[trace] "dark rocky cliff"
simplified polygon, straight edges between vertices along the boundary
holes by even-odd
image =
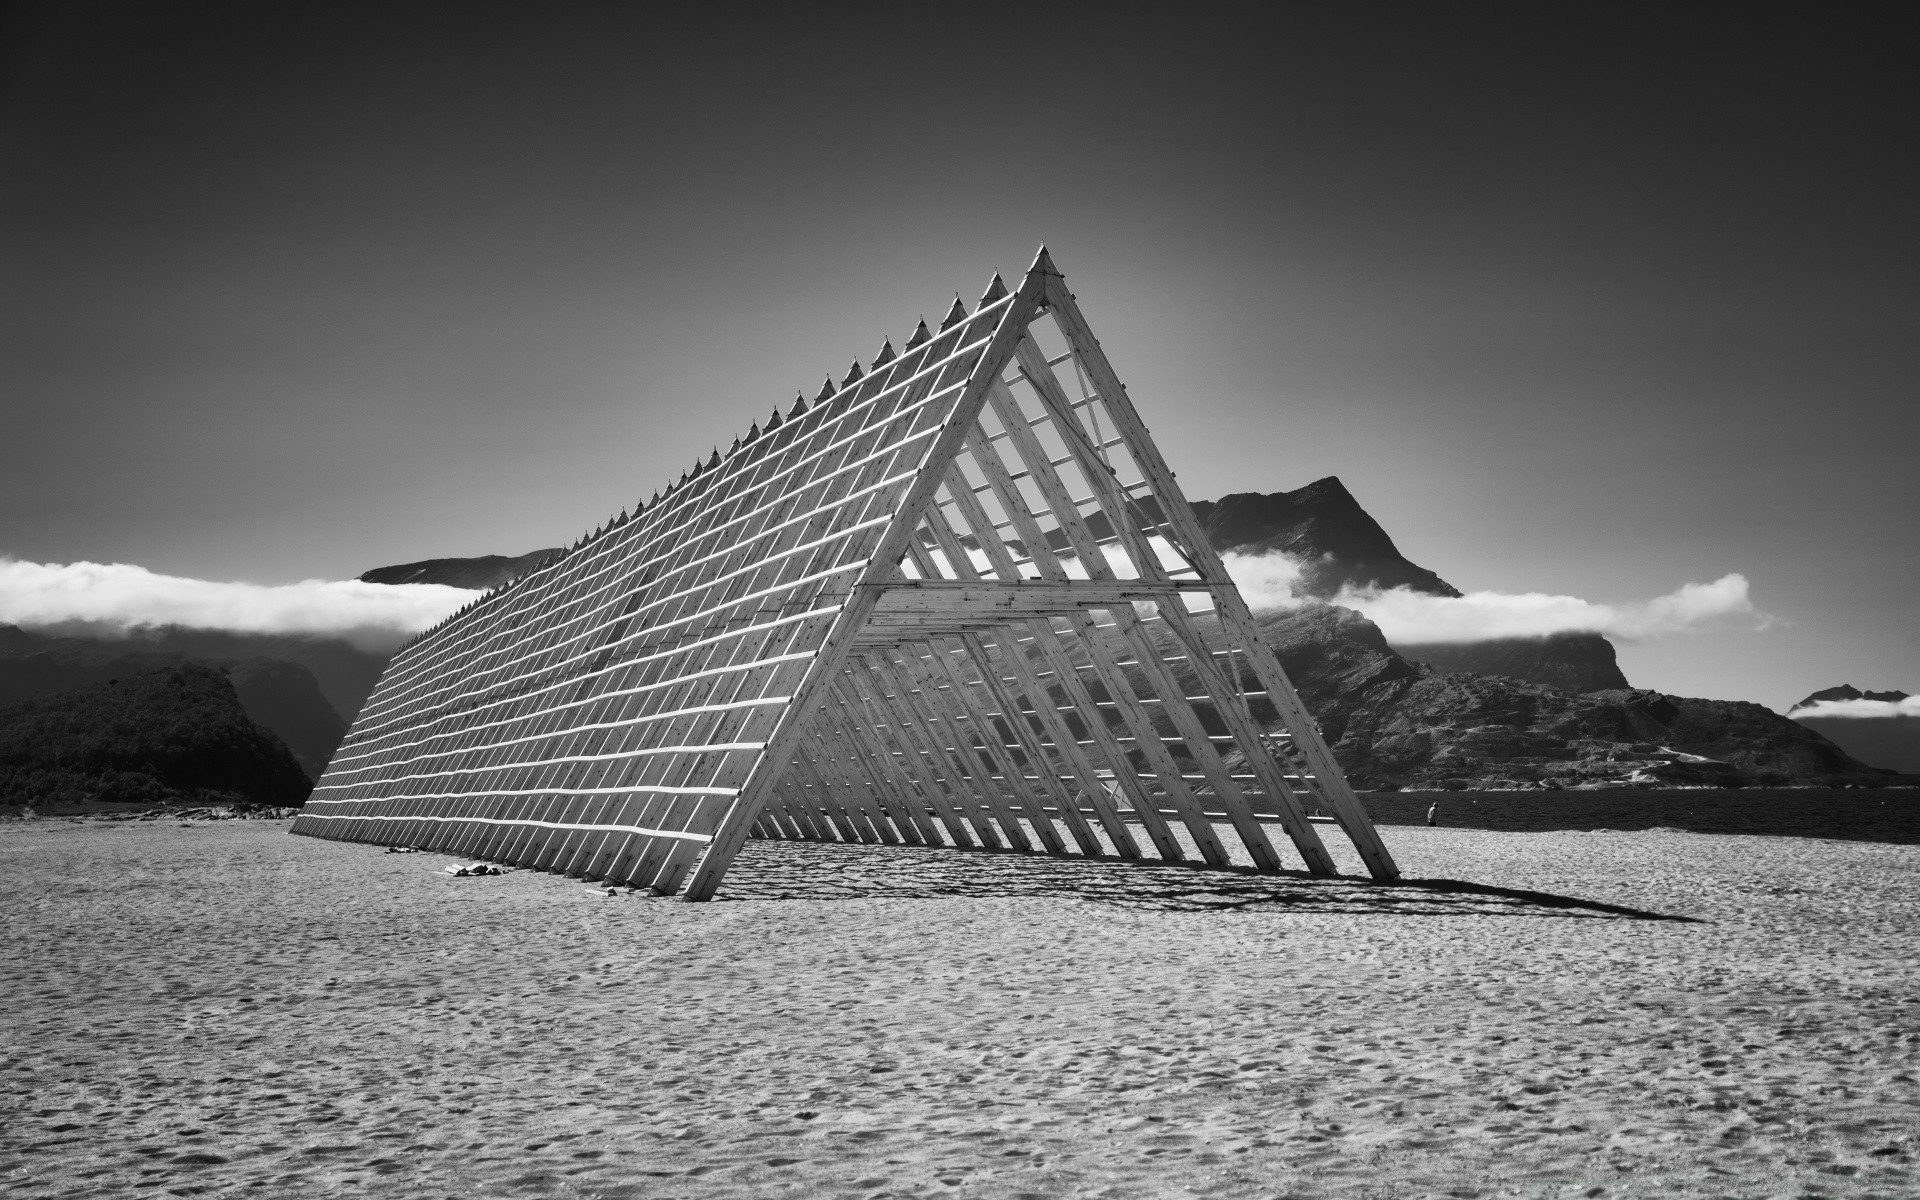
[[[1402,587],[1433,595],[1453,597],[1462,594],[1431,571],[1406,560],[1382,527],[1364,510],[1337,477],[1328,476],[1291,492],[1267,494],[1243,493],[1229,495],[1216,502],[1198,501],[1191,504],[1215,550],[1247,554],[1282,553],[1302,563],[1301,593],[1331,600],[1343,587],[1388,589]]]
[[[1604,636],[1592,633],[1563,633],[1535,639],[1501,639],[1475,643],[1420,644],[1403,648],[1406,655],[1441,673],[1464,673],[1505,676],[1576,692],[1585,692],[1629,688],[1630,684],[1618,666],[1615,648]]]

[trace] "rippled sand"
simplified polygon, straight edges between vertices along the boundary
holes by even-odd
[[[83,824],[43,820],[0,826],[0,1027],[5,1028],[0,1186],[13,1195],[781,1196],[1917,1196],[1920,1131],[1920,847],[1672,833],[1503,833],[1394,828],[1385,831],[1408,876],[1466,881],[1466,886],[1400,887],[887,848],[751,844],[716,903],[703,906],[600,892],[554,875],[450,878],[442,858],[285,836],[286,822]]]

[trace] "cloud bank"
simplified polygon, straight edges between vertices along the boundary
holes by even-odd
[[[1359,611],[1380,626],[1388,641],[1396,646],[1540,637],[1567,632],[1596,632],[1631,641],[1705,632],[1751,631],[1767,627],[1774,620],[1753,606],[1746,577],[1734,572],[1710,583],[1687,583],[1667,595],[1634,604],[1599,604],[1573,596],[1533,593],[1476,592],[1455,598],[1434,596],[1405,589],[1344,589],[1332,602]],[[1226,554],[1224,563],[1254,610],[1295,608],[1310,601],[1294,591],[1302,572],[1301,564],[1281,554],[1249,555]]]
[[[280,585],[218,582],[159,574],[132,564],[43,564],[0,558],[0,622],[35,628],[84,627],[96,632],[123,633],[142,627],[177,626],[248,633],[301,634],[346,637],[357,642],[387,644],[432,625],[475,597],[471,590],[428,584],[392,585],[316,580]],[[1690,633],[1764,628],[1772,619],[1752,606],[1746,577],[1731,573],[1711,583],[1689,583],[1664,596],[1633,604],[1596,604],[1575,596],[1478,592],[1454,599],[1404,590],[1343,590],[1333,601],[1366,614],[1395,646],[1544,636],[1564,632],[1598,632],[1630,641]],[[1302,573],[1300,564],[1284,555],[1225,555],[1226,566],[1255,610],[1292,609],[1311,601],[1294,590]],[[1824,701],[1795,715],[1834,716],[1920,715],[1920,697],[1895,704],[1883,701]]]
[[[250,633],[325,635],[388,643],[434,624],[477,595],[470,590],[431,584],[388,585],[316,579],[281,585],[218,582],[157,574],[137,565],[92,563],[44,564],[0,558],[0,622],[33,628],[81,626],[114,634],[142,627],[173,626]]]
[[[1791,709],[1787,715],[1794,718],[1882,719],[1900,717],[1920,718],[1920,694],[1896,701],[1859,699],[1849,700],[1824,700]]]

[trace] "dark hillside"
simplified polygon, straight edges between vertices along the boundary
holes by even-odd
[[[345,720],[356,714],[384,670],[388,654],[359,648],[345,639],[287,634],[260,634],[172,627],[140,628],[119,636],[72,636],[41,632],[0,624],[0,705],[66,691],[148,671],[194,662],[231,669],[251,660],[273,660],[305,668],[305,678],[296,682],[290,673],[286,687],[315,688],[321,695],[301,702],[308,709],[317,698]],[[242,698],[254,719],[272,727],[293,746],[302,744],[303,728],[278,725],[274,708],[254,709],[254,694],[243,690]]]
[[[317,781],[346,733],[347,725],[321,692],[311,671],[301,664],[266,658],[253,658],[234,664],[227,673],[249,718],[277,733],[292,751],[310,779]]]
[[[221,670],[195,663],[135,675],[0,708],[0,804],[19,805],[88,798],[151,803],[244,801],[275,806],[301,805],[312,789],[305,774],[281,738],[249,720],[231,682]]]

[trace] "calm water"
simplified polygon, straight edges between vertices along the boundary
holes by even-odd
[[[1424,824],[1428,806],[1439,803],[1438,824],[1451,827],[1508,831],[1674,828],[1703,833],[1761,834],[1920,844],[1920,788],[1814,789],[1662,790],[1587,791],[1362,793],[1361,799],[1379,824]]]

